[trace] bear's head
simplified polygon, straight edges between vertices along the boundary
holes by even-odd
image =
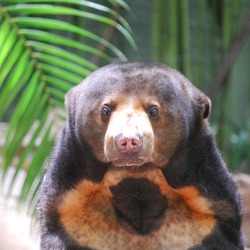
[[[196,88],[181,74],[177,71],[161,64],[153,63],[119,63],[109,65],[98,70],[85,79],[83,83],[75,87],[69,91],[66,97],[66,105],[68,112],[68,126],[72,131],[80,144],[88,145],[95,156],[102,162],[111,163],[116,167],[141,166],[148,163],[152,164],[157,167],[162,168],[166,165],[176,149],[187,141],[192,133],[204,124],[206,125],[211,105],[209,98]]]

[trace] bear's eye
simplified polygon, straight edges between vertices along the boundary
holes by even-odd
[[[110,116],[112,111],[110,107],[106,105],[102,107],[101,111],[101,115],[104,117],[109,117]]]
[[[149,113],[150,116],[154,117],[158,116],[159,112],[159,111],[158,107],[153,106],[153,107],[150,108],[148,113]]]

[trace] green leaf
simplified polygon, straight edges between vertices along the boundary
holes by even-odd
[[[16,41],[16,32],[15,30],[11,30],[5,40],[1,47],[1,52],[0,63],[0,67],[2,67],[2,65],[9,53],[12,49],[13,46]]]
[[[53,29],[66,31],[81,35],[99,43],[100,43],[108,48],[117,56],[123,60],[127,60],[125,56],[122,52],[109,42],[93,33],[69,23],[63,21],[52,19],[46,18],[26,17],[17,17],[12,19],[18,25],[22,27],[33,27],[41,29]]]
[[[40,63],[39,66],[39,68],[47,74],[56,76],[60,78],[68,81],[74,84],[77,84],[81,82],[82,81],[82,77],[81,77],[66,70],[59,68],[55,66],[49,65],[44,63]]]
[[[20,90],[26,82],[27,78],[31,75],[33,68],[33,63],[28,64],[29,51],[24,51],[19,61],[15,67],[14,68],[11,76],[7,84],[4,86],[3,90],[0,95],[0,107],[1,105],[0,114],[0,118],[1,118],[13,101]]]
[[[6,78],[9,73],[11,74],[11,70],[12,70],[17,62],[17,61],[23,52],[24,52],[23,47],[23,42],[20,38],[20,40],[18,40],[14,47],[10,56],[4,61],[3,65],[0,69],[0,87],[6,79]]]
[[[59,67],[63,69],[74,73],[77,74],[83,78],[90,74],[91,72],[76,64],[55,56],[53,56],[41,53],[33,53],[33,57],[40,61],[40,62],[45,63],[50,65]]]
[[[7,197],[11,195],[13,187],[20,171],[27,160],[27,159],[31,153],[32,154],[35,148],[35,143],[39,136],[41,136],[41,133],[47,120],[49,112],[49,108],[46,109],[48,110],[45,110],[39,122],[39,124],[35,131],[31,137],[31,139],[28,143],[24,149],[23,153],[21,154],[20,159],[16,167],[15,168],[15,172],[13,176],[12,177],[11,182],[9,186],[9,191],[8,189]]]
[[[45,43],[32,41],[29,41],[28,45],[32,48],[33,48],[37,51],[43,52],[48,54],[63,58],[78,64],[93,71],[94,70],[98,69],[98,67],[94,64],[87,60],[75,54],[58,47],[50,45]],[[95,52],[98,52],[98,56],[100,53],[97,51]]]
[[[51,139],[50,135],[52,124],[50,124],[50,125],[46,131],[45,135],[43,137],[39,147],[35,152],[33,157],[32,162],[28,170],[27,169],[27,174],[23,185],[20,197],[20,201],[24,201],[29,194],[30,188],[31,190],[32,185],[37,177],[37,173],[42,173],[42,170],[45,162],[52,148],[54,143],[54,139]]]
[[[53,3],[57,2],[58,3],[62,3],[62,2],[75,4],[79,6],[89,7],[97,10],[111,14],[114,18],[121,22],[125,29],[130,32],[132,31],[129,25],[125,19],[120,16],[117,12],[105,6],[96,3],[84,1],[72,0],[68,0],[60,1],[62,0],[52,1],[26,1],[27,3],[31,2],[35,2],[38,4],[19,4],[17,9],[16,5],[12,6],[9,6],[5,8],[6,11],[11,13],[20,12],[24,14],[55,15],[55,14],[60,15],[68,15],[77,16],[88,19],[101,22],[115,27],[119,24],[111,18],[104,17],[106,16],[91,13],[86,11],[82,11],[77,9],[68,7],[55,5],[41,4],[47,2]]]
[[[111,19],[103,16],[94,14],[89,12],[79,10],[63,6],[52,5],[42,4],[38,4],[34,5],[30,4],[22,4],[18,5],[10,6],[5,7],[5,11],[9,12],[10,14],[18,12],[26,15],[30,15],[30,14],[34,15],[38,14],[39,15],[65,15],[78,16],[89,19],[101,22],[116,27],[117,23]]]
[[[51,76],[46,76],[46,80],[48,83],[50,87],[58,89],[65,93],[69,91],[69,89],[73,87],[74,85],[75,84],[70,84],[70,83],[61,79]]]
[[[22,29],[19,33],[28,37],[28,39],[35,39],[40,41],[47,42],[53,44],[66,46],[74,48],[83,51],[85,51],[92,54],[102,58],[108,61],[110,60],[110,57],[106,54],[96,49],[84,44],[82,44],[71,39],[57,35],[47,32],[36,30]],[[31,46],[35,44],[32,42],[27,42],[27,46]]]
[[[3,46],[4,43],[6,38],[8,35],[11,29],[10,25],[9,20],[4,20],[1,25],[0,28],[0,51],[2,50]],[[1,12],[0,11],[1,17],[0,15],[1,19],[3,16]],[[2,58],[2,55],[1,56]]]
[[[39,87],[39,80],[40,74],[39,72],[35,72],[30,80],[28,85],[26,89],[22,94],[12,114],[11,119],[9,123],[9,130],[12,131],[18,124],[20,120],[23,116],[24,114],[27,110],[33,98],[36,97],[38,98],[40,93],[42,93],[43,87],[41,84]]]
[[[59,100],[62,105],[63,105],[64,100],[65,92],[63,92],[57,89],[53,88],[50,89],[51,93],[51,95],[55,98],[53,99]],[[64,105],[63,108],[61,109],[64,109]]]
[[[30,129],[41,114],[42,110],[46,107],[46,104],[47,96],[45,95],[42,96],[42,91],[43,87],[41,84],[35,93],[29,104],[29,108],[25,110],[20,120],[15,123],[14,123],[12,119],[9,124],[10,128],[11,128],[8,133],[6,137],[6,142],[4,146],[3,151],[6,157],[4,163],[4,172],[6,172],[18,150],[22,148],[22,144],[23,140],[28,133]]]

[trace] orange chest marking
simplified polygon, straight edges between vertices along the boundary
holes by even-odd
[[[102,183],[97,184],[84,180],[77,185],[74,189],[68,191],[62,198],[62,200],[58,207],[58,211],[61,223],[67,232],[79,245],[89,247],[95,249],[139,249],[185,249],[201,243],[202,239],[211,232],[216,223],[215,217],[210,209],[209,201],[202,197],[194,187],[190,187],[178,190],[173,190],[166,182],[160,171],[154,170],[147,173],[134,174],[130,174],[123,172],[111,172],[106,175]],[[132,233],[120,224],[117,218],[111,202],[112,196],[109,187],[118,183],[124,178],[129,176],[136,178],[147,178],[159,186],[162,194],[166,196],[170,207],[166,211],[159,228],[144,236]]]
[[[193,211],[198,212],[202,214],[214,215],[213,211],[211,209],[211,205],[208,199],[204,198],[195,187],[191,186],[187,186],[189,187],[186,187],[178,189],[173,189],[173,191],[181,197],[182,197],[183,200]]]

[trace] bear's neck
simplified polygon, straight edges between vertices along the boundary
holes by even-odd
[[[164,169],[163,172],[169,184],[174,188],[180,188],[186,186],[194,186],[198,183],[201,183],[201,180],[208,174],[210,170],[215,171],[219,166],[224,165],[224,163],[219,154],[217,147],[213,138],[211,130],[207,127],[201,127],[197,130],[190,133],[190,137],[186,141],[186,143],[180,144]]]

